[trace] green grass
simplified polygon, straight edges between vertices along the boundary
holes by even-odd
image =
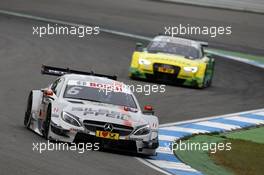
[[[184,143],[215,143],[219,142],[226,143],[231,143],[232,149],[228,151],[218,151],[215,153],[211,153],[207,151],[201,151],[203,150],[195,151],[182,151],[178,150],[174,152],[180,160],[190,165],[201,172],[206,175],[227,175],[231,174],[240,175],[260,175],[264,174],[264,126],[260,127],[254,128],[232,132],[219,134],[217,133],[205,135],[198,135],[191,137],[186,140],[183,140]]]
[[[264,174],[264,145],[262,144],[257,143],[249,141],[233,139],[229,139],[225,141],[227,141],[232,143],[232,148],[231,150],[227,152],[227,151],[218,152],[215,154],[210,154],[210,156],[215,163],[215,164],[220,165],[233,172],[238,175],[260,175]]]
[[[184,151],[176,150],[175,153],[179,159],[180,159],[187,164],[192,166],[195,169],[201,172],[206,175],[229,175],[233,174],[231,173],[224,168],[220,166],[215,164],[211,159],[207,151],[203,151],[201,150],[197,151],[193,150]],[[188,143],[186,142],[193,143],[212,143],[221,142],[226,140],[220,137],[207,135],[197,135],[185,141],[182,142],[184,143]]]
[[[239,139],[247,141],[251,141],[257,143],[264,144],[264,127],[261,127],[257,128],[251,129],[235,132],[233,132],[225,134],[220,134],[228,138],[235,139]],[[264,150],[263,151],[264,153]],[[264,165],[264,162],[263,163]]]

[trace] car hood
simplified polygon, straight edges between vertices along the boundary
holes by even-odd
[[[152,62],[153,63],[160,63],[173,65],[182,66],[199,66],[199,64],[204,62],[204,59],[196,59],[194,60],[186,58],[185,57],[180,55],[176,55],[161,53],[156,53],[154,54],[146,52],[144,53],[143,53],[138,57],[141,58],[146,59]]]
[[[148,122],[143,119],[141,115],[142,115],[141,112],[133,112],[125,111],[123,107],[100,103],[92,102],[84,102],[83,100],[82,104],[76,104],[72,103],[68,105],[67,106],[63,111],[71,114],[78,117],[82,123],[85,120],[89,120],[96,121],[112,123],[122,125],[129,126],[133,127],[141,125],[148,124]]]

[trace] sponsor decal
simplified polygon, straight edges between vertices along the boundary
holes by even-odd
[[[106,131],[96,131],[96,137],[104,138],[109,139],[115,140],[119,140],[119,134],[117,133],[113,133]]]
[[[102,115],[106,117],[119,119],[122,120],[127,120],[131,119],[131,116],[128,114],[123,113],[109,110],[105,109],[97,109],[87,108],[77,107],[73,107],[72,109],[73,113],[74,111],[83,112],[83,114],[84,116],[89,115],[93,115],[98,116]]]
[[[68,85],[79,86],[83,86],[92,88],[96,88],[102,90],[102,91],[107,90],[111,91],[118,92],[128,93],[128,91],[126,87],[123,83],[117,82],[109,83],[107,84],[103,83],[91,82],[87,81],[73,80],[69,80],[68,83]]]
[[[53,111],[54,113],[58,113],[59,112],[59,108],[55,107],[54,106]]]
[[[132,128],[132,121],[130,120],[124,120],[123,123],[125,126],[131,126]]]

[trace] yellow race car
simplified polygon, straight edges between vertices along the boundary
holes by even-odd
[[[129,71],[129,77],[133,79],[145,79],[168,83],[175,83],[193,87],[202,88],[209,87],[212,82],[214,72],[214,68],[215,62],[211,55],[204,53],[204,47],[208,46],[208,44],[204,42],[200,42],[187,39],[173,37],[167,36],[157,36],[144,48],[142,43],[137,43],[136,49],[133,54]]]

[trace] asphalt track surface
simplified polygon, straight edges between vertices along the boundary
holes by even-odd
[[[207,8],[162,2],[158,0],[85,0],[47,0],[43,1],[29,0],[2,0],[0,3],[0,9],[33,14],[35,15],[76,22],[98,25],[101,27],[112,29],[120,31],[134,33],[146,36],[153,36],[163,32],[165,26],[177,26],[181,24],[185,25],[190,24],[193,26],[232,26],[232,35],[222,35],[215,38],[211,38],[208,36],[191,36],[191,38],[209,41],[211,46],[221,48],[241,51],[251,53],[255,53],[264,55],[263,31],[264,31],[263,15],[259,14],[241,12],[221,9]]]
[[[126,82],[130,84],[148,84],[143,82],[130,81],[127,76],[128,67],[130,62],[130,57],[136,41],[123,37],[118,37],[113,35],[101,34],[96,37],[90,37],[81,39],[76,37],[54,36],[46,38],[39,38],[32,35],[32,25],[43,25],[44,23],[1,15],[0,18],[0,73],[1,88],[0,95],[0,136],[1,140],[0,149],[0,174],[6,175],[27,174],[62,174],[66,175],[71,174],[94,174],[105,175],[111,174],[116,175],[145,174],[154,175],[160,173],[145,166],[129,155],[100,152],[87,152],[83,155],[76,152],[46,152],[41,154],[32,151],[32,142],[37,142],[46,141],[39,136],[27,130],[23,126],[23,121],[26,98],[30,90],[44,87],[54,79],[54,77],[40,75],[40,68],[41,64],[70,67],[85,70],[93,70],[100,73],[117,74],[120,81]],[[162,94],[157,93],[150,96],[145,96],[141,94],[137,94],[139,100],[141,104],[150,104],[154,106],[161,123],[173,122],[241,111],[262,108],[264,103],[264,83],[263,70],[244,64],[217,57],[216,71],[213,85],[210,89],[200,90],[180,87],[166,86],[166,93]],[[40,9],[34,9],[35,12]]]

